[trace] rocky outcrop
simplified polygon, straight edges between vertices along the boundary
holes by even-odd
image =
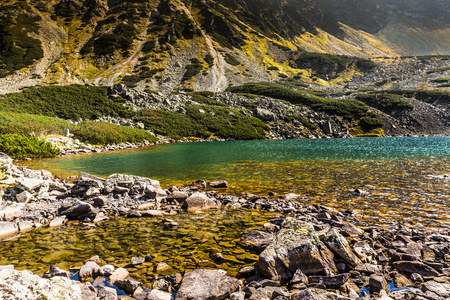
[[[286,218],[283,223],[281,229],[277,234],[273,242],[260,254],[259,263],[261,273],[271,279],[286,282],[290,280],[298,268],[306,275],[324,274],[325,275],[337,270],[334,261],[334,255],[320,240],[316,233],[312,224],[299,221],[293,218]]]

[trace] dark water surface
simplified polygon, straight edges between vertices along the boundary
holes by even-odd
[[[173,185],[182,185],[199,179],[210,180],[227,180],[231,186],[227,193],[249,192],[260,195],[266,195],[270,191],[282,194],[291,192],[301,194],[301,200],[307,204],[317,203],[343,209],[354,209],[361,212],[361,220],[369,225],[393,222],[441,226],[448,226],[450,222],[449,210],[450,180],[433,178],[429,176],[450,173],[450,137],[411,137],[405,138],[298,140],[218,142],[204,143],[190,143],[159,145],[135,150],[86,155],[81,155],[52,159],[35,160],[26,164],[34,168],[46,169],[62,176],[74,175],[82,171],[106,177],[113,173],[125,173],[149,177],[159,180],[164,188]],[[365,197],[357,197],[348,191],[356,188],[366,190],[369,195]]]

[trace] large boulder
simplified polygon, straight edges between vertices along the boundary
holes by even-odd
[[[334,255],[320,240],[316,233],[312,224],[307,222],[300,221],[290,217],[284,220],[281,230],[277,233],[276,237],[260,255],[259,260],[259,265],[261,273],[271,279],[286,282],[290,280],[298,268],[306,275],[326,275],[337,270],[334,261]]]
[[[69,206],[65,206],[65,205],[61,207],[59,212],[61,215],[65,215],[70,219],[82,219],[86,217],[95,217],[98,212],[98,210],[94,208],[91,204],[81,201],[78,201]]]
[[[208,197],[205,193],[197,192],[196,192],[186,199],[183,203],[182,207],[188,211],[191,212],[195,212],[197,211],[210,209],[219,207],[218,206],[218,204],[212,199]]]
[[[12,222],[0,222],[0,237],[6,237],[11,236],[17,233],[19,229],[17,228],[16,223]]]
[[[81,267],[79,272],[78,275],[80,281],[84,281],[90,278],[92,278],[99,274],[100,267],[96,262],[92,261],[88,261],[86,264]]]
[[[23,300],[60,299],[83,300],[80,285],[64,277],[54,277],[50,279],[45,279],[28,271],[20,271],[12,269],[0,269],[0,299],[9,300]]]
[[[183,279],[175,299],[178,300],[206,300],[215,299],[219,300],[228,298],[230,294],[236,291],[242,283],[237,279],[226,276],[226,272],[222,270],[217,270],[197,269],[186,274]]]

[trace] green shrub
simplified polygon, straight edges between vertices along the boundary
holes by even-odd
[[[210,66],[208,67],[212,67],[214,63],[214,57],[209,53],[207,53],[204,58],[205,62]]]
[[[366,114],[368,107],[363,103],[357,100],[349,99],[330,99],[310,94],[305,91],[292,90],[284,87],[277,83],[261,82],[259,83],[248,83],[241,86],[230,87],[226,90],[236,93],[247,93],[265,96],[285,100],[293,104],[306,105],[317,111],[323,111],[341,116],[349,120],[358,119]]]
[[[106,145],[107,144],[117,144],[126,142],[135,143],[142,142],[145,140],[154,142],[156,139],[153,135],[144,130],[102,122],[83,122],[76,127],[73,131],[74,136],[82,141],[94,144]]]
[[[235,57],[228,53],[227,53],[224,58],[227,63],[234,66],[240,65],[241,63],[235,59]]]
[[[148,41],[144,44],[142,48],[142,52],[147,53],[149,53],[153,51],[155,47],[156,43],[156,40],[150,40]]]
[[[318,127],[314,124],[310,122],[304,117],[303,117],[296,115],[286,115],[285,120],[285,121],[290,123],[294,120],[298,120],[302,125],[311,130],[316,130],[317,128]]]
[[[358,94],[355,98],[361,101],[372,107],[376,108],[384,112],[389,113],[396,109],[413,109],[414,105],[407,101],[403,100],[401,95],[390,94],[382,93],[379,94],[375,93],[370,93],[366,94]]]
[[[246,140],[251,139],[265,139],[265,130],[270,129],[262,121],[256,118],[244,115],[241,111],[224,107],[203,105],[190,105],[185,107],[186,113],[185,115],[174,112],[161,110],[153,110],[147,109],[141,111],[141,116],[136,120],[143,122],[147,129],[152,129],[157,133],[175,138],[184,137],[191,137],[208,138],[213,135],[223,138]]]
[[[362,117],[359,121],[359,125],[364,132],[369,132],[372,130],[377,128],[381,128],[383,124],[378,118],[371,116],[364,116],[366,117]]]
[[[109,99],[107,95],[108,87],[93,87],[78,85],[70,85],[68,86],[56,86],[34,87],[28,88],[18,93],[13,93],[4,95],[0,95],[0,111],[6,111],[23,113],[36,114],[67,119],[94,119],[108,114],[116,116],[129,117],[133,115],[133,111],[126,107]]]
[[[50,144],[38,139],[33,136],[27,136],[16,134],[2,134],[0,137],[0,151],[6,153],[11,157],[16,159],[20,159],[28,157],[30,158],[47,157],[52,157],[56,156],[60,154],[60,150],[54,147]]]
[[[197,75],[203,68],[203,66],[200,62],[198,58],[192,58],[191,60],[191,64],[186,65],[186,71],[184,75],[183,76],[183,81],[188,80],[193,77]]]
[[[277,71],[280,69],[278,67],[274,66],[270,66],[266,69],[269,70],[273,71]]]

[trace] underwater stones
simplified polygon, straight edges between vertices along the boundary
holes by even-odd
[[[241,236],[241,242],[246,246],[254,248],[258,251],[261,252],[271,243],[275,235],[271,232],[262,230],[255,229],[253,230],[245,231]]]
[[[218,205],[214,200],[210,198],[204,193],[198,192],[196,192],[193,194],[184,201],[182,207],[188,211],[189,212],[195,212],[200,210],[204,210],[216,208],[218,207]]]
[[[226,276],[226,272],[222,270],[218,270],[196,269],[196,270],[186,273],[181,283],[181,285],[175,298],[177,300],[204,300],[215,299],[219,300],[228,298],[230,294],[236,291],[242,283],[237,279]]]
[[[98,274],[100,267],[97,263],[92,261],[88,261],[86,264],[81,267],[79,272],[78,275],[80,281],[84,281],[90,278],[92,278],[96,276]]]
[[[259,265],[261,273],[271,279],[286,282],[292,278],[292,274],[299,268],[305,275],[324,275],[337,270],[333,260],[335,256],[318,238],[311,223],[304,222],[288,217],[282,224],[282,228],[277,234],[275,238],[259,256]]]
[[[143,257],[132,257],[131,260],[131,264],[134,265],[139,265],[144,263],[145,262],[145,258]]]
[[[332,229],[327,235],[325,239],[325,243],[333,252],[339,256],[351,266],[354,267],[361,263],[360,259],[354,254],[348,242],[336,229]]]

